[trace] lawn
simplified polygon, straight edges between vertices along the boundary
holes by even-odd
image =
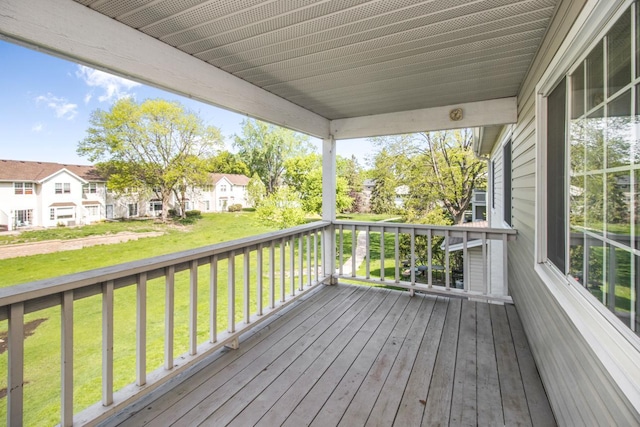
[[[115,245],[90,247],[80,250],[18,258],[0,261],[0,286],[6,286],[120,263],[198,247],[266,232],[273,229],[258,224],[253,213],[210,214],[190,227],[167,227],[163,236],[132,241]],[[56,307],[27,315],[25,322],[40,321],[32,335],[25,340],[25,425],[51,425],[59,422],[60,394],[60,308]],[[100,400],[101,384],[101,297],[96,296],[76,301],[74,305],[74,412],[78,412]],[[135,337],[136,291],[134,286],[115,290],[114,390],[135,381]],[[147,371],[151,372],[163,365],[164,328],[164,278],[148,282],[147,307]],[[174,354],[177,358],[188,350],[188,326],[189,276],[187,271],[175,274],[175,327]],[[209,334],[209,266],[201,266],[198,271],[198,343],[207,342]],[[227,329],[227,259],[219,262],[217,296],[220,305],[216,315],[218,331]],[[236,257],[236,322],[242,321],[242,256]],[[256,253],[251,254],[251,312],[256,311]],[[7,352],[0,354],[0,389],[6,388]],[[269,295],[266,289],[268,281],[265,273],[263,303],[267,307]],[[6,398],[2,398],[0,409],[0,417],[6,417]],[[268,255],[266,249],[263,256],[267,273]],[[6,321],[0,323],[0,333],[6,331]],[[285,253],[287,269],[289,265],[289,247]],[[280,286],[276,279],[276,302]],[[290,277],[284,282],[288,293]],[[277,266],[280,252],[276,250]]]

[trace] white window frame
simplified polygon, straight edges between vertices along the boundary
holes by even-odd
[[[535,221],[536,227],[534,256],[535,260],[534,269],[556,297],[560,300],[565,299],[563,292],[567,285],[572,292],[578,294],[583,302],[597,311],[620,335],[607,337],[621,345],[625,345],[622,340],[640,352],[640,339],[630,328],[625,325],[606,307],[597,300],[578,282],[562,272],[547,259],[547,226],[546,171],[547,97],[561,80],[571,74],[602,39],[611,27],[632,4],[634,0],[626,0],[622,2],[592,1],[587,3],[547,69],[540,79],[535,90],[536,140],[536,181],[535,196],[536,202]],[[597,339],[590,341],[592,345],[600,347],[603,336],[599,334]],[[565,173],[568,173],[570,159],[568,154],[565,158]],[[565,209],[565,222],[568,231],[569,211]],[[569,236],[566,232],[566,245],[568,258]],[[570,315],[580,316],[577,310]],[[567,190],[566,199],[567,207],[569,195]],[[590,333],[590,338],[594,339],[593,333]]]
[[[83,186],[83,194],[96,194],[97,192],[97,183],[91,182],[93,183],[88,183],[84,185]]]

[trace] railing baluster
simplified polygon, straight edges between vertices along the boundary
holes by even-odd
[[[445,286],[447,290],[450,290],[450,264],[449,241],[449,230],[445,230],[445,272],[446,282]]]
[[[314,272],[315,282],[317,283],[319,280],[319,272],[318,251],[318,233],[316,230],[313,234],[314,256]]]
[[[114,334],[113,325],[114,317],[113,319],[114,309],[113,305],[114,299],[114,282],[111,280],[103,284],[102,289],[102,402],[103,406],[110,406],[113,402],[113,342]]]
[[[505,296],[509,295],[508,284],[508,262],[507,239],[507,234],[502,234],[503,250],[502,248],[503,258],[503,291],[502,291]]]
[[[285,263],[286,265],[285,256],[285,238],[282,238],[280,245],[280,295],[281,297],[280,302],[285,302]]]
[[[8,374],[7,395],[8,399],[7,404],[7,425],[12,426],[20,426],[23,422],[23,399],[24,395],[23,391],[24,377],[24,303],[16,303],[9,306],[8,337]]]
[[[210,342],[213,343],[217,342],[217,293],[218,271],[218,255],[212,255],[210,262]]]
[[[395,283],[399,283],[400,279],[400,263],[399,240],[399,228],[397,227],[395,228],[394,237],[394,244],[395,266]]]
[[[304,276],[304,263],[303,240],[303,235],[301,234],[298,238],[298,249],[299,271],[299,286],[298,290],[301,291],[303,290]]]
[[[311,267],[312,269],[311,258],[311,237],[310,233],[306,233],[306,249],[307,273],[308,287],[312,286],[313,283],[312,278]]]
[[[356,226],[352,224],[352,232],[351,234],[352,238],[351,255],[352,267],[352,271],[351,275],[352,277],[356,277],[356,256],[357,244],[356,239],[357,235]]]
[[[197,354],[197,304],[198,282],[198,260],[193,260],[190,264],[190,286],[189,317],[189,354],[193,355]]]
[[[244,305],[244,315],[245,325],[250,323],[250,265],[250,254],[249,247],[246,247],[244,251],[243,262],[243,273],[244,293],[243,297]]]
[[[343,274],[343,263],[344,263],[343,259],[344,243],[343,226],[341,223],[339,226],[339,275],[342,276]]]
[[[411,285],[415,287],[416,281],[416,265],[415,260],[416,262],[415,245],[415,229],[412,228],[410,232],[410,275]],[[411,289],[409,293],[413,296],[415,290]]]
[[[173,367],[174,361],[173,353],[174,341],[174,320],[175,300],[174,296],[175,290],[175,266],[170,266],[166,269],[165,276],[165,345],[165,369],[170,371]]]
[[[321,253],[320,258],[322,265],[323,274],[323,278],[327,277],[326,276],[327,269],[325,267],[325,263],[330,261],[325,259],[325,255],[326,253],[324,249],[325,247],[325,235],[324,228],[320,235],[320,243]]]
[[[366,270],[365,277],[370,280],[370,227],[367,225],[365,229],[366,237]]]
[[[73,325],[73,290],[63,292],[61,307],[61,425],[65,427],[73,426]]]
[[[289,259],[290,269],[290,282],[291,296],[295,296],[295,237],[291,236],[289,243],[290,249]]]
[[[275,306],[275,241],[272,240],[270,244],[269,253],[269,271],[270,277],[269,298],[269,308],[273,309]]]
[[[488,274],[487,243],[487,233],[483,231],[482,236],[482,252],[483,274],[483,289],[485,295],[489,293],[488,288]]]
[[[257,272],[257,315],[260,316],[263,314],[263,249],[264,249],[262,244],[259,244],[256,252]]]
[[[137,372],[136,385],[141,386],[146,384],[146,340],[147,318],[147,273],[143,272],[138,275],[137,284],[137,303],[136,348],[136,370]]]
[[[380,279],[381,281],[385,281],[385,271],[384,264],[385,260],[384,253],[384,230],[385,230],[384,226],[381,226],[380,239]]]
[[[427,265],[428,273],[428,287],[431,288],[433,284],[433,277],[432,242],[432,230],[430,227],[427,231],[427,249],[428,267]]]
[[[467,243],[468,245],[468,233],[465,229],[463,232],[463,288],[466,293],[470,290],[469,260]],[[456,289],[458,284],[455,284]]]
[[[231,251],[228,258],[228,289],[227,291],[228,295],[228,332],[231,333],[235,332],[235,251]]]

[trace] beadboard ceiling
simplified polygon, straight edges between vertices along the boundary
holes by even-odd
[[[516,96],[555,10],[557,0],[428,0],[164,0],[74,0],[79,3],[222,70],[330,120],[398,112]]]

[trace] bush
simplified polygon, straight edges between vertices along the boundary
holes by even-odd
[[[240,204],[233,204],[229,206],[228,209],[229,212],[238,212],[242,211],[242,205]]]
[[[188,217],[178,219],[177,221],[181,224],[183,225],[187,225],[194,224],[196,221],[197,217],[192,217],[186,216]]]
[[[178,210],[176,209],[169,209],[168,212],[168,216],[174,218],[175,218],[179,217]]]
[[[191,211],[186,211],[185,214],[186,218],[201,218],[201,211],[199,210],[189,210]]]

